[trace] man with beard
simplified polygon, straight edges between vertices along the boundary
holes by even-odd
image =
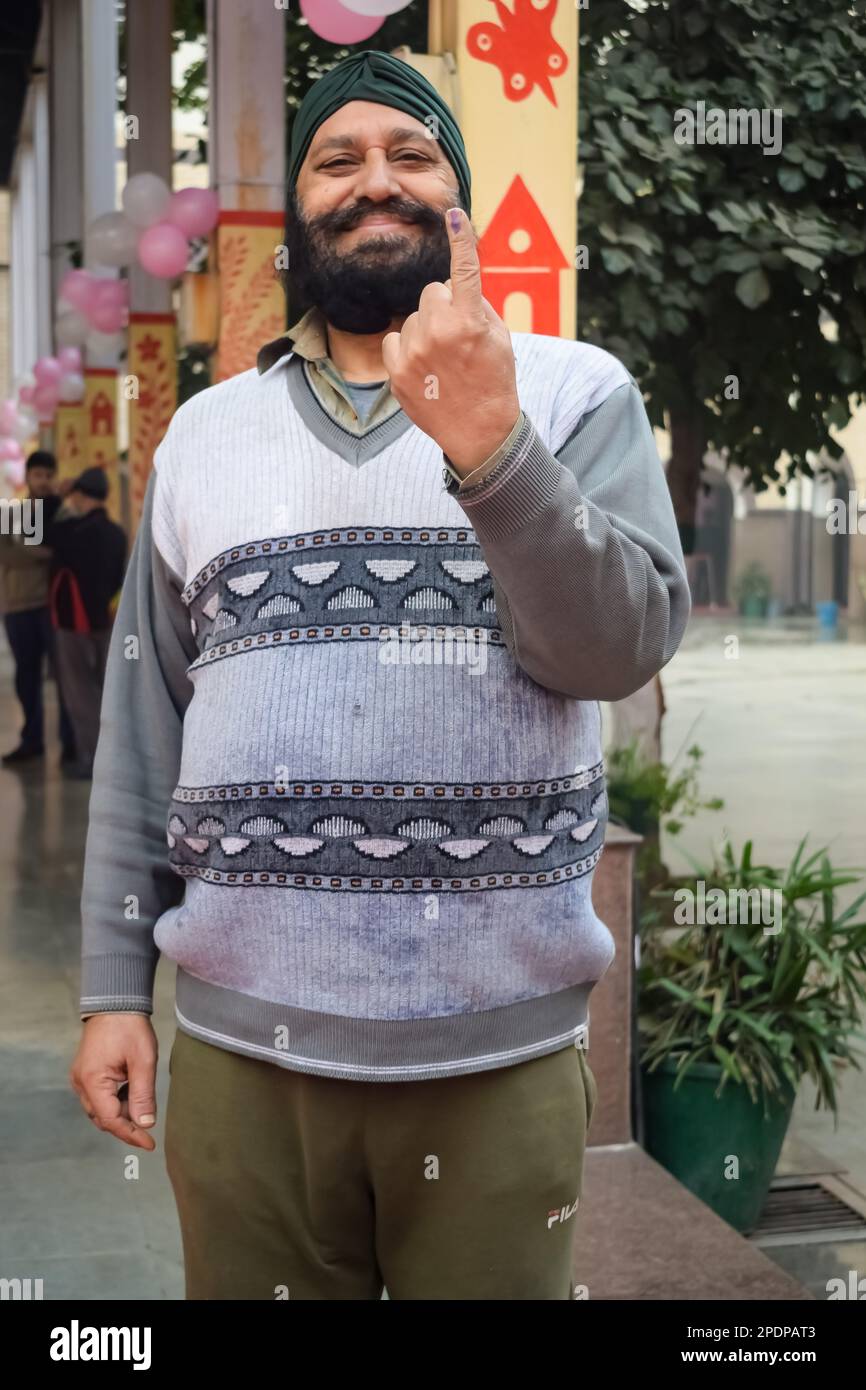
[[[676,524],[639,390],[617,359],[586,344],[509,331],[482,295],[465,148],[452,113],[424,77],[391,55],[365,51],[342,62],[312,87],[293,123],[289,176],[289,295],[304,315],[244,373],[196,396],[178,411],[157,454],[112,642],[94,781],[84,883],[83,1037],[71,1078],[93,1122],[127,1144],[154,1149],[156,1040],[148,1018],[158,952],[177,962],[177,1031],[171,1055],[166,1152],[183,1234],[188,1298],[376,1299],[528,1299],[572,1296],[572,1238],[596,1083],[586,1061],[589,993],[612,961],[612,937],[592,909],[591,886],[607,820],[597,703],[636,691],[673,656],[690,608]],[[423,637],[424,661],[393,664],[380,656],[397,631]],[[484,666],[435,659],[461,640],[487,644]]]

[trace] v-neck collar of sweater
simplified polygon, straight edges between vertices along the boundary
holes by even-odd
[[[328,354],[325,319],[318,309],[312,308],[283,336],[265,345],[257,356],[257,369],[262,379],[279,374],[284,369],[290,397],[304,423],[318,439],[348,462],[361,467],[413,425],[392,394],[387,380],[382,386],[364,422],[359,419],[344,378]]]
[[[363,466],[414,425],[409,417],[400,409],[359,433],[352,432],[342,426],[325,407],[307,378],[307,365],[302,358],[292,355],[287,362],[286,380],[291,401],[304,424],[316,438],[346,461],[357,466]]]

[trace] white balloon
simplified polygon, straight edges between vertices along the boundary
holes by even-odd
[[[66,308],[59,315],[55,324],[55,339],[58,347],[77,346],[82,346],[91,330],[87,318],[77,310],[70,308]]]
[[[123,213],[114,211],[104,214],[94,220],[87,232],[86,243],[89,259],[101,265],[115,267],[129,265],[135,260],[141,228],[133,224]]]
[[[85,387],[84,377],[79,373],[67,373],[61,379],[59,387],[59,397],[62,402],[67,403],[78,402],[83,399]]]
[[[126,346],[126,335],[122,333],[107,334],[92,330],[88,334],[86,342],[86,349],[89,357],[96,359],[116,356]]]
[[[411,0],[339,0],[343,7],[354,13],[370,17],[387,16],[398,12],[407,7]]]
[[[161,220],[168,207],[171,194],[170,189],[163,179],[152,173],[141,173],[132,177],[125,186],[122,197],[123,208],[128,220],[140,229],[146,228]]]
[[[15,424],[11,432],[11,437],[23,446],[38,430],[38,419],[36,413],[28,407],[19,407]]]
[[[4,477],[9,485],[16,488],[22,485],[25,480],[25,462],[23,456],[17,459],[6,461],[3,466]]]

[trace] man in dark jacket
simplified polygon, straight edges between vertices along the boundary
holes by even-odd
[[[71,777],[90,778],[97,741],[103,681],[112,621],[110,604],[122,585],[127,547],[125,531],[108,517],[105,506],[109,485],[103,468],[86,469],[74,482],[66,500],[76,515],[51,525],[45,538],[53,553],[50,594],[51,617],[55,628],[60,681],[74,731],[79,761],[69,767]]]
[[[41,758],[44,754],[43,673],[46,657],[52,674],[56,673],[55,639],[49,614],[48,600],[51,554],[46,545],[37,543],[56,516],[63,501],[62,490],[56,487],[57,466],[53,453],[37,449],[28,457],[26,466],[27,500],[36,515],[37,529],[31,536],[21,527],[0,530],[0,609],[15,667],[15,690],[25,716],[18,745],[2,757],[3,766],[9,766]],[[62,761],[67,764],[75,759],[73,732],[58,683],[59,730],[62,746]]]

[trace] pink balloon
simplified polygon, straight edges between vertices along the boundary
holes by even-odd
[[[19,387],[19,400],[21,404],[30,405],[33,401],[35,390],[34,386],[25,386]]]
[[[57,355],[57,359],[65,374],[81,372],[83,360],[80,348],[72,346],[62,347]],[[18,393],[23,401],[23,391]]]
[[[13,461],[23,457],[23,453],[20,445],[14,439],[4,438],[0,440],[0,461]]]
[[[17,404],[14,399],[7,399],[0,407],[0,435],[7,435],[12,433],[17,419],[18,411]]]
[[[94,304],[111,302],[124,306],[128,306],[129,300],[129,281],[116,278],[104,278],[97,279],[93,299]]]
[[[186,268],[189,252],[187,239],[179,228],[167,222],[160,222],[148,228],[143,232],[138,245],[138,257],[143,270],[160,279],[173,279],[181,275]]]
[[[62,281],[59,290],[59,297],[74,307],[86,312],[85,306],[89,301],[91,290],[91,285],[94,278],[90,272],[82,269],[74,269],[67,272]]]
[[[300,0],[300,8],[310,27],[318,36],[333,43],[352,44],[366,39],[382,27],[386,16],[363,16],[348,10],[336,0]]]
[[[180,229],[187,238],[205,236],[216,226],[219,214],[219,201],[216,193],[208,189],[187,188],[173,193],[165,220]]]
[[[3,468],[7,482],[13,487],[18,488],[24,484],[26,477],[26,468],[24,458],[22,454],[20,457],[4,461]]]
[[[41,385],[35,389],[33,404],[40,420],[47,420],[52,418],[56,411],[58,403],[58,393],[57,386]]]
[[[38,387],[52,387],[58,384],[64,372],[58,360],[52,357],[41,357],[36,363],[33,369],[33,373]]]
[[[118,282],[113,280],[102,280],[97,284],[88,315],[90,326],[100,332],[109,333],[117,332],[125,326],[127,313],[123,292],[118,293]]]
[[[98,304],[92,313],[89,320],[92,328],[98,332],[106,334],[112,334],[120,332],[127,324],[127,314],[124,307],[113,302]]]

